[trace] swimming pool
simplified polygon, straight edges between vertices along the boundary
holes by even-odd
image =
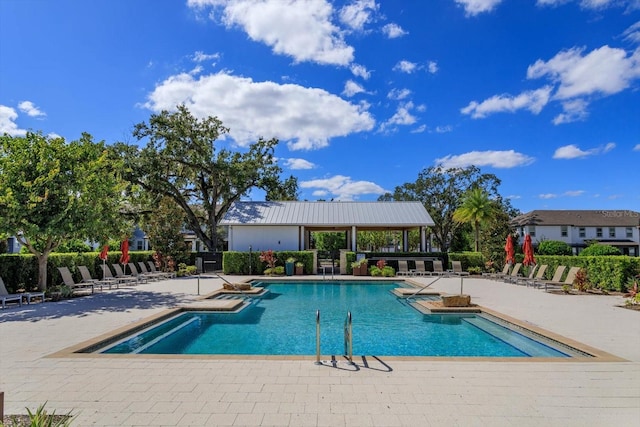
[[[384,282],[319,282],[259,283],[270,291],[239,313],[186,312],[102,349],[102,353],[280,355],[314,355],[316,351],[316,312],[320,310],[321,338],[321,354],[344,354],[343,328],[347,313],[351,311],[353,322],[353,355],[399,356],[498,357],[542,357],[563,358],[575,356],[570,349],[529,334],[504,322],[482,314],[423,314],[389,291],[404,284]]]

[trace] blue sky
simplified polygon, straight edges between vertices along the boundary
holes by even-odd
[[[499,191],[523,212],[535,209],[640,209],[640,0],[355,0],[351,1],[295,0],[91,0],[0,0],[0,131],[22,136],[28,129],[76,140],[83,130],[110,144],[117,141],[136,142],[131,135],[133,124],[147,120],[151,114],[184,102],[196,116],[216,115],[232,130],[223,144],[241,150],[259,137],[280,139],[276,154],[285,176],[298,176],[302,199],[371,200],[401,184],[415,181],[420,171],[430,166],[461,167],[475,165],[503,180]]]

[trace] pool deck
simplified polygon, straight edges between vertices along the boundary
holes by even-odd
[[[617,307],[624,299],[615,296],[573,295],[553,295],[537,289],[479,278],[464,278],[463,290],[477,304],[627,360],[611,362],[573,362],[487,361],[444,359],[400,359],[359,355],[353,367],[337,356],[334,363],[325,356],[323,365],[314,365],[314,358],[285,360],[265,358],[154,357],[117,355],[90,357],[51,357],[54,353],[175,307],[197,305],[199,297],[223,287],[221,279],[205,277],[167,280],[113,290],[61,302],[15,306],[0,311],[0,391],[4,392],[5,414],[23,414],[47,401],[46,409],[77,414],[73,426],[491,426],[640,426],[640,313]],[[445,278],[432,285],[433,290],[450,293],[460,293],[460,278]],[[433,278],[411,278],[425,285]]]

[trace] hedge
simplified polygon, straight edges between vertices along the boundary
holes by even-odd
[[[38,272],[38,265],[37,258],[31,254],[1,254],[0,259],[0,274],[10,294],[21,288],[31,290],[37,288]],[[47,270],[47,287],[63,284],[57,267],[65,266],[69,268],[76,282],[81,281],[81,275],[77,269],[79,265],[87,266],[93,277],[98,278],[102,277],[102,270],[100,266],[103,262],[99,257],[99,252],[87,252],[83,253],[53,253],[48,257]],[[130,251],[130,262],[136,263],[142,261],[152,260],[152,251]],[[121,255],[121,251],[114,251],[108,253],[107,265],[118,263]]]
[[[267,267],[266,263],[259,260],[260,252],[247,252],[227,251],[223,253],[222,269],[224,274],[234,274],[245,275],[250,274],[249,270],[251,266],[251,274],[255,274],[261,275]],[[298,262],[304,263],[304,270],[305,274],[310,274],[313,270],[313,251],[281,251],[274,253],[276,257],[276,266],[284,266],[287,258],[293,258]]]

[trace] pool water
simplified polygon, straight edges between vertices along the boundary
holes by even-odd
[[[320,310],[321,338],[321,354],[344,355],[344,325],[348,311],[352,313],[353,355],[398,356],[548,357],[570,357],[565,350],[561,351],[483,316],[475,314],[423,314],[389,291],[403,285],[399,283],[323,282],[262,283],[270,292],[239,313],[186,312],[107,348],[105,353],[178,354],[293,355],[314,355],[316,351],[316,312]]]

